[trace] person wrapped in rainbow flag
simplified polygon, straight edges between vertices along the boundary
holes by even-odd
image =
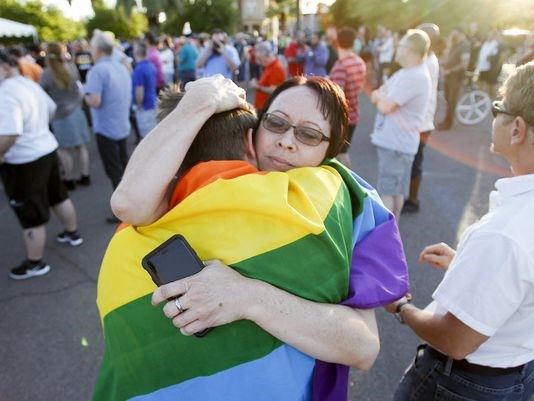
[[[335,307],[354,315],[354,310],[336,304],[343,302],[351,307],[370,308],[399,297],[407,291],[407,271],[402,248],[394,220],[377,199],[373,191],[336,161],[328,161],[320,167],[289,169],[285,172],[260,172],[242,160],[222,161],[223,156],[210,156],[214,161],[196,164],[181,176],[165,212],[147,225],[121,227],[111,241],[104,259],[98,285],[98,301],[107,347],[94,396],[94,400],[163,400],[168,399],[207,400],[239,399],[318,400],[346,398],[348,368],[322,361],[369,367],[377,356],[378,344],[373,312],[365,312],[349,333],[360,340],[359,361],[345,359],[331,352],[331,348],[309,342],[306,337],[317,337],[320,344],[333,328],[325,327],[309,334],[294,331],[293,321],[300,325],[300,316],[321,305],[329,316]],[[175,233],[183,234],[203,260],[217,258],[234,269],[212,262],[198,275],[156,289],[139,262],[143,256]],[[204,319],[195,302],[203,292],[217,291],[218,286],[224,291],[217,294],[219,316]],[[185,311],[180,314],[173,302],[167,302],[163,311],[181,331],[181,335],[150,302],[158,303],[178,294]],[[265,290],[276,293],[283,305],[253,308],[254,298],[268,302]],[[201,339],[189,335],[202,329],[198,324],[217,328]],[[252,292],[242,292],[234,283],[254,283]],[[293,129],[299,136],[314,133],[299,126]],[[164,132],[170,128],[167,119],[155,131]],[[251,301],[236,307],[231,298]],[[322,312],[314,318],[329,326]],[[311,331],[314,326],[305,322],[300,330]],[[198,90],[188,87],[189,102]],[[297,296],[296,315],[289,307]],[[313,90],[296,85],[298,90],[314,94]],[[396,278],[383,281],[380,274]],[[194,148],[200,133],[189,152],[195,155]],[[233,307],[239,311],[225,312]],[[143,149],[150,150],[151,142]],[[312,97],[312,106],[318,102]],[[376,253],[365,255],[370,250]]]

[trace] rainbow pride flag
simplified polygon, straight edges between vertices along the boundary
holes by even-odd
[[[350,174],[344,178],[335,162],[319,168],[302,168],[283,173],[248,174],[229,179],[206,180],[198,177],[218,176],[221,171],[227,172],[243,162],[208,162],[195,167],[181,180],[191,188],[185,191],[188,195],[158,221],[147,227],[124,227],[115,234],[106,251],[99,276],[97,302],[103,325],[106,348],[93,397],[94,401],[119,400],[151,401],[156,400],[312,400],[315,360],[275,338],[250,321],[238,321],[216,328],[203,338],[183,336],[162,313],[161,308],[151,306],[150,299],[155,287],[140,263],[143,256],[177,232],[184,235],[202,259],[219,259],[245,276],[263,280],[301,297],[318,302],[339,303],[348,298],[353,244],[353,223],[362,210],[367,193]]]
[[[400,235],[396,221],[391,212],[385,208],[375,189],[355,173],[348,170],[334,160],[329,162],[340,174],[346,183],[352,183],[356,181],[362,190],[357,192],[358,196],[352,199],[353,205],[358,207],[357,213],[353,223],[353,249],[348,297],[341,304],[361,309],[368,309],[386,305],[398,299],[407,293],[409,289],[408,268]],[[319,401],[347,401],[347,394],[349,374],[349,367],[344,365],[329,363],[317,360],[315,366],[313,384],[313,400]]]

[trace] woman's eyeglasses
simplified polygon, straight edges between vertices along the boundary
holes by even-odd
[[[515,117],[517,117],[517,115],[505,109],[504,109],[502,101],[494,101],[492,104],[492,114],[494,118],[496,118],[498,114],[503,114]]]
[[[285,119],[272,113],[265,113],[262,119],[262,125],[265,129],[278,134],[282,134],[286,132],[292,127],[294,130],[294,135],[297,140],[302,143],[311,146],[318,146],[322,141],[329,142],[330,138],[326,136],[318,130],[309,127],[293,125]]]

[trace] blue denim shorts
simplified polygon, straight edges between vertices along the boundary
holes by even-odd
[[[446,364],[430,355],[425,348],[420,348],[413,363],[404,374],[398,386],[394,396],[394,401],[504,401],[528,401],[534,393],[534,361],[527,363],[521,371],[515,372],[500,376],[483,376],[447,368]]]

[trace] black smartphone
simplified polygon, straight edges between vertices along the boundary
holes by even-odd
[[[167,283],[181,279],[195,274],[202,270],[204,264],[184,237],[180,234],[176,234],[145,256],[142,260],[142,265],[150,275],[153,281],[158,287]],[[204,337],[212,328],[208,328],[194,334],[197,337]]]
[[[182,235],[176,234],[145,256],[142,260],[142,265],[150,275],[154,283],[159,286],[196,274],[205,266],[187,241]]]

